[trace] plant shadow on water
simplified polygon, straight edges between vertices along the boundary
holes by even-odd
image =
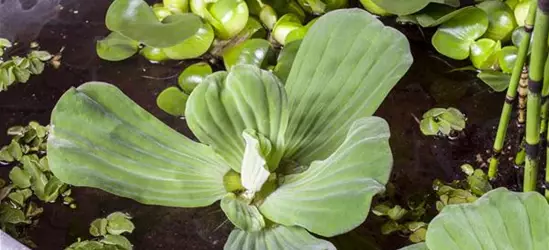
[[[492,143],[504,95],[503,93],[493,93],[472,74],[461,72],[448,73],[451,68],[448,63],[437,57],[429,42],[415,26],[400,26],[400,30],[409,37],[415,61],[411,69],[386,98],[376,114],[388,120],[391,127],[391,142],[394,158],[394,164],[391,182],[396,186],[396,190],[405,190],[407,194],[430,191],[433,180],[437,178],[448,181],[461,177],[460,164],[467,162],[477,166],[486,163]],[[116,85],[134,101],[173,128],[189,136],[190,132],[184,120],[175,118],[161,111],[156,104],[156,96],[166,87],[175,83],[179,72],[188,64],[151,64],[140,57],[115,63],[100,60],[95,53],[95,41],[108,34],[104,24],[104,16],[111,1],[107,0],[81,1],[72,0],[61,3],[64,7],[57,18],[44,27],[37,40],[43,49],[54,53],[65,47],[59,69],[48,68],[42,75],[34,77],[26,84],[19,84],[0,94],[0,131],[5,131],[11,126],[25,124],[32,120],[45,124],[49,123],[49,115],[59,97],[71,86],[77,86],[87,81],[105,81]],[[118,210],[130,213],[134,218],[136,230],[129,238],[137,249],[195,249],[221,249],[231,227],[217,204],[201,209],[173,208],[144,205],[97,190],[88,188],[77,188],[72,191],[79,207],[75,210],[59,204],[47,204],[38,226],[31,231],[31,236],[40,249],[61,249],[71,243],[79,236],[86,237],[89,223],[93,220]],[[415,119],[434,106],[439,107],[456,107],[468,116],[468,125],[464,136],[454,141],[423,136]],[[371,214],[366,223],[353,231],[353,236],[366,237],[381,249],[394,249],[407,244],[407,239],[397,236],[381,236],[379,230],[379,223]],[[498,180],[497,186],[506,186],[511,189],[518,189],[517,174],[511,173],[506,180]],[[514,171],[506,156],[502,163],[502,172]],[[0,167],[0,176],[6,179],[9,171],[9,167]],[[365,242],[350,244],[352,249],[365,249]],[[6,135],[2,132],[0,136],[1,146],[9,143]],[[517,145],[516,138],[511,139],[513,148]],[[463,66],[455,62],[450,62],[454,67]],[[350,238],[339,237],[342,242]]]

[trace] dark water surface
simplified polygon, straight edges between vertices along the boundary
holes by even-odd
[[[438,178],[449,180],[460,177],[459,165],[467,162],[479,167],[489,156],[486,150],[491,148],[492,139],[504,96],[500,93],[493,93],[471,73],[448,73],[451,64],[455,67],[464,65],[457,62],[447,62],[434,52],[428,39],[415,26],[399,27],[410,39],[415,62],[411,69],[391,92],[376,114],[388,120],[392,133],[391,143],[395,159],[392,180],[403,199],[415,191],[429,190],[433,179]],[[28,83],[14,85],[6,92],[0,92],[0,145],[7,145],[9,139],[4,133],[8,127],[27,123],[34,120],[47,125],[50,113],[59,97],[72,86],[77,86],[87,81],[105,81],[116,85],[133,100],[164,122],[186,135],[191,135],[184,121],[163,113],[155,104],[156,95],[167,86],[175,84],[179,72],[184,68],[185,64],[154,65],[139,57],[115,63],[100,60],[95,54],[95,41],[109,33],[104,24],[104,16],[111,0],[95,0],[81,1],[62,1],[63,9],[57,17],[44,27],[37,40],[42,48],[54,53],[64,47],[61,67],[56,70],[49,66],[42,75],[33,77]],[[78,236],[88,238],[88,226],[92,220],[118,210],[129,212],[134,218],[136,229],[129,237],[136,249],[221,249],[231,228],[230,223],[225,223],[224,215],[217,205],[201,209],[170,208],[143,205],[128,199],[120,198],[98,190],[86,188],[74,188],[73,193],[79,209],[73,210],[61,205],[47,204],[38,227],[30,233],[39,249],[61,249],[74,241]],[[456,141],[426,137],[422,135],[413,116],[420,118],[423,113],[434,106],[441,107],[455,106],[468,116],[466,136]],[[368,238],[381,249],[395,249],[409,243],[399,236],[379,236],[379,222],[369,217],[366,223],[353,231],[354,238]],[[515,184],[515,175],[510,174],[503,182]],[[356,243],[352,249],[368,249],[364,243]],[[0,174],[6,178],[9,169],[0,166]],[[510,169],[509,164],[504,160],[501,168]]]

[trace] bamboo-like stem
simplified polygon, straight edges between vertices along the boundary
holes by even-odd
[[[498,126],[497,132],[493,147],[493,154],[490,160],[488,175],[489,179],[494,179],[496,175],[499,162],[499,157],[503,148],[506,135],[509,123],[511,117],[512,105],[516,97],[518,85],[528,52],[530,43],[531,34],[533,27],[536,10],[536,2],[532,0],[525,23],[525,27],[526,33],[523,39],[519,45],[519,49],[511,77],[509,86],[507,90],[506,96]]]
[[[536,191],[539,159],[540,125],[541,95],[543,84],[544,67],[547,57],[547,39],[549,32],[549,9],[545,9],[549,4],[549,0],[538,0],[538,9],[536,14],[535,27],[533,34],[534,39],[532,46],[532,50],[529,67],[529,78],[528,89],[526,127],[526,155],[523,192]]]
[[[547,165],[549,162],[549,143],[546,143],[546,163],[545,182],[545,186],[544,184],[545,190],[545,195],[546,199],[549,199],[549,172],[547,169]],[[546,142],[549,142],[549,133],[546,133]],[[546,125],[549,129],[549,121],[548,119],[548,124]]]

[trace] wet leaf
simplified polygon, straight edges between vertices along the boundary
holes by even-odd
[[[20,209],[14,208],[9,205],[5,203],[1,203],[3,204],[0,204],[0,222],[4,223],[17,224],[23,223],[26,224],[30,224],[30,222],[26,217],[24,213]]]
[[[105,60],[112,61],[120,61],[128,58],[132,56],[137,53],[139,46],[139,42],[135,41],[124,36],[117,32],[111,32],[108,36],[101,40],[97,41],[96,46],[96,50],[99,57]]]
[[[190,0],[190,7],[192,12],[206,20],[207,22],[213,26],[216,36],[221,39],[229,39],[233,37],[243,30],[248,20],[249,16],[248,8],[244,0],[215,0],[211,1],[199,0]]]
[[[512,32],[516,28],[517,24],[516,24],[513,12],[509,6],[504,3],[500,1],[490,0],[492,1],[483,1],[476,6],[487,13],[488,17],[489,24],[488,28],[483,36],[497,41],[498,40],[504,43],[508,41],[511,37]]]
[[[432,43],[438,52],[453,59],[460,60],[466,59],[469,55],[470,51],[470,47],[473,42],[484,34],[488,27],[488,18],[485,12],[477,8],[470,8],[459,13],[448,21],[441,25],[432,37]]]
[[[514,46],[506,46],[501,49],[498,54],[498,62],[501,69],[504,73],[508,73],[508,74],[512,73],[517,56],[518,52],[518,48]]]
[[[12,47],[12,43],[7,39],[4,38],[0,38],[0,48],[8,48]]]
[[[288,34],[285,39],[284,44],[285,45],[294,41],[301,40],[304,38],[307,32],[310,28],[318,19],[319,18],[316,18],[312,20],[304,26],[293,30],[289,33]]]
[[[21,188],[26,188],[30,187],[31,183],[30,181],[31,177],[27,172],[16,166],[10,171],[9,176],[10,179],[16,187]]]
[[[438,123],[432,118],[425,118],[421,120],[420,124],[420,128],[421,132],[425,135],[437,135],[440,127]]]
[[[476,7],[471,6],[466,7],[457,9],[444,5],[437,5],[433,4],[428,6],[420,12],[414,15],[419,25],[423,27],[434,27],[442,24],[448,21],[459,14],[463,12],[467,12]]]
[[[467,175],[469,176],[473,175],[474,171],[475,171],[473,167],[469,164],[464,164],[460,167],[462,171],[463,172]]]
[[[472,193],[478,196],[481,196],[489,191],[493,189],[490,183],[487,179],[473,175],[467,177],[467,181],[469,185],[469,187]]]
[[[147,46],[142,49],[141,48],[140,54],[144,57],[151,62],[155,63],[164,61],[170,59],[166,54],[165,55],[164,49]]]
[[[144,0],[115,0],[110,6],[107,12],[105,22],[108,29],[112,31],[117,32],[132,40],[138,41],[152,47],[162,48],[177,45],[195,34],[198,29],[202,26],[202,22],[198,16],[191,14],[175,14],[167,17],[161,23],[157,18],[152,9]]]
[[[100,237],[98,236],[103,236],[107,234],[107,228],[108,220],[104,218],[99,218],[101,219],[96,219],[90,224],[89,233],[93,236]]]
[[[182,60],[187,59],[196,58],[206,53],[209,49],[214,39],[214,30],[210,24],[204,24],[193,36],[178,44],[174,46],[165,48],[163,50],[166,55],[170,58],[176,60]]]
[[[159,94],[156,100],[158,107],[168,114],[175,116],[183,116],[185,113],[186,103],[189,96],[176,87],[168,87]]]
[[[434,3],[438,3],[452,6],[453,7],[458,7],[460,3],[459,4],[459,0],[372,0],[375,4],[389,12],[398,15],[406,15],[414,13],[422,9],[432,2]]]
[[[30,189],[24,189],[20,190],[17,190],[13,192],[8,195],[8,198],[13,202],[20,208],[24,208],[26,203],[27,199],[31,197],[33,193],[32,192]]]
[[[120,212],[116,212],[107,216],[108,223],[107,228],[107,232],[110,234],[115,235],[119,235],[126,232],[131,233],[135,228],[134,224],[130,221],[131,217],[127,214]]]
[[[277,13],[275,11],[272,7],[268,5],[264,5],[259,14],[259,17],[262,23],[270,30],[272,30],[278,19]]]
[[[279,19],[274,26],[273,30],[271,35],[279,44],[284,45],[286,44],[286,39],[290,32],[303,27],[303,26],[299,17],[294,14],[286,14]]]
[[[229,71],[236,65],[248,64],[253,65],[264,68],[269,62],[274,60],[274,52],[272,47],[270,43],[263,39],[251,39],[237,46],[230,49],[224,53],[223,58],[225,68]]]
[[[282,83],[285,83],[287,79],[291,69],[298,50],[301,44],[301,40],[296,40],[298,41],[293,41],[285,45],[278,56],[277,63],[273,71],[276,76],[281,79]]]
[[[166,7],[162,4],[154,4],[152,7],[153,11],[158,19],[160,21],[161,21],[172,14],[172,12]]]
[[[480,79],[496,92],[501,92],[506,90],[509,84],[510,79],[510,75],[497,71],[484,70],[477,74],[477,77]]]
[[[531,1],[522,1],[516,5],[514,9],[514,15],[517,26],[522,27],[520,26],[525,26],[525,21],[528,13],[530,2]]]
[[[473,65],[475,67],[482,70],[495,68],[497,66],[498,58],[498,54],[501,49],[501,44],[499,41],[495,41],[487,38],[482,38],[472,43],[470,47],[470,58]]]
[[[131,243],[126,237],[119,235],[106,235],[100,242],[105,243],[103,244],[114,245],[119,246],[121,250],[128,250],[132,249],[133,245]]]
[[[211,66],[207,63],[203,62],[199,62],[191,65],[184,69],[181,73],[178,78],[178,84],[181,88],[186,94],[190,94],[195,89],[197,85],[203,82],[208,75],[212,74],[212,70]]]
[[[444,108],[432,108],[423,114],[422,118],[437,117],[442,114],[446,112],[448,110]]]

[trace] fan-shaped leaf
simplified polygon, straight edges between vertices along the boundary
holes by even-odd
[[[265,227],[265,222],[263,217],[260,213],[256,206],[248,204],[244,201],[239,199],[236,195],[232,193],[228,193],[221,201],[220,205],[225,214],[230,221],[237,227],[242,230],[249,232],[253,232],[261,230]]]
[[[48,139],[48,158],[51,171],[63,182],[77,186],[96,187],[120,196],[131,198],[146,204],[189,207],[206,206],[223,197],[226,192],[223,186],[223,177],[230,169],[209,147],[199,144],[174,131],[141,108],[115,87],[104,83],[92,82],[66,92],[57,104],[52,113],[51,124],[51,132]]]
[[[333,236],[347,232],[359,225],[366,219],[370,206],[372,197],[379,192],[384,190],[384,185],[388,180],[392,165],[392,156],[388,141],[389,137],[389,126],[383,119],[376,117],[367,117],[353,123],[343,144],[326,160],[313,162],[309,168],[303,173],[286,176],[281,185],[267,197],[259,208],[262,214],[267,218],[275,222],[288,226],[300,226],[322,236]]]
[[[356,9],[334,10],[320,17],[310,29],[301,44],[286,83],[286,89],[291,109],[290,121],[286,135],[287,145],[286,157],[299,161],[303,165],[309,165],[311,161],[327,158],[341,144],[351,124],[359,118],[372,115],[390,90],[409,68],[412,62],[409,45],[404,35],[392,28],[386,27],[374,16],[363,10]]]

